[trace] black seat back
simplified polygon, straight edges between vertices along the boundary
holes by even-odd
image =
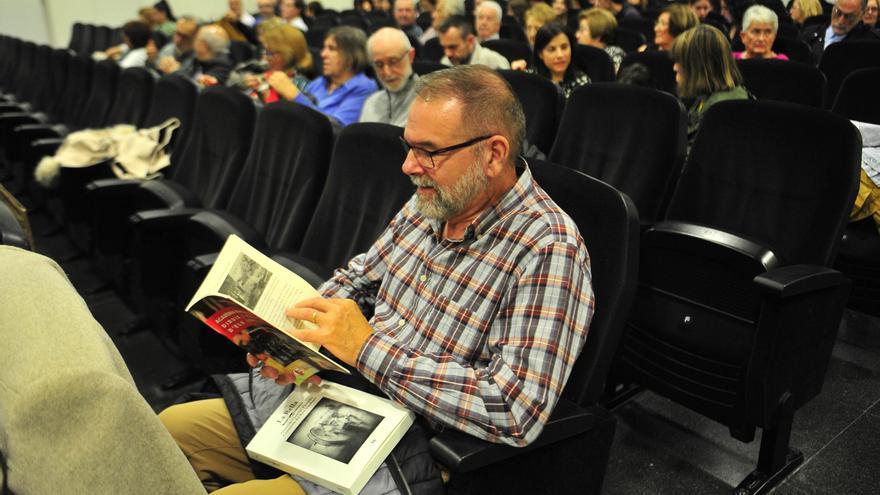
[[[517,60],[524,60],[531,64],[532,52],[527,42],[508,39],[497,39],[483,42],[482,46],[498,53],[505,57],[510,62]]]
[[[745,88],[759,99],[796,103],[817,108],[822,108],[824,98],[826,82],[825,75],[814,66],[797,62],[780,60],[747,59],[736,61],[743,76]]]
[[[595,311],[584,348],[571,373],[563,394],[569,400],[583,405],[596,403],[603,391],[607,374],[621,338],[624,326],[635,292],[638,268],[639,218],[635,205],[628,197],[611,186],[575,170],[545,162],[535,162],[531,168],[535,180],[576,223],[590,255],[592,284],[595,295]]]
[[[59,98],[58,118],[63,123],[72,126],[81,113],[82,108],[88,97],[95,63],[88,57],[74,56],[69,60],[67,77]]]
[[[822,110],[778,102],[743,100],[716,104],[705,115],[666,215],[667,219],[708,226],[738,235],[769,247],[786,264],[805,263],[830,266],[855,197],[861,153],[861,139],[855,127],[844,119]],[[849,201],[839,202],[840,191],[845,191]],[[838,232],[831,237],[826,232]]]
[[[160,78],[157,82],[151,107],[144,123],[144,127],[152,127],[160,124],[170,117],[175,117],[180,120],[181,126],[174,134],[168,148],[173,150],[178,143],[184,143],[190,129],[198,94],[198,88],[195,82],[184,76],[170,74]]]
[[[830,108],[839,91],[840,86],[848,74],[858,69],[872,67],[880,67],[880,41],[851,41],[834,43],[826,48],[819,63],[819,69],[827,76],[825,107]]]
[[[104,127],[106,119],[115,96],[120,72],[119,66],[113,60],[105,60],[96,63],[93,67],[91,81],[91,89],[87,98],[74,122],[75,129],[98,128]]]
[[[438,70],[442,70],[449,67],[436,61],[415,58],[412,64],[413,70],[416,74],[420,75],[424,75]]]
[[[229,48],[230,56],[234,64],[238,64],[255,58],[257,51],[255,47],[246,41],[232,40]]]
[[[619,27],[614,30],[613,40],[614,39],[613,45],[618,46],[628,53],[633,53],[637,52],[639,48],[647,44],[647,39],[644,35],[637,31],[621,27]]]
[[[190,134],[183,148],[172,155],[171,179],[195,193],[204,206],[214,208],[225,207],[242,170],[242,166],[249,152],[254,129],[256,110],[253,100],[234,88],[210,87],[201,92],[197,101]]]
[[[574,48],[573,57],[573,63],[590,77],[592,82],[609,82],[615,80],[615,69],[612,60],[605,50],[590,46],[577,44]]]
[[[265,107],[259,116],[250,153],[225,209],[263,235],[268,247],[298,249],[324,185],[333,145],[333,134],[331,122],[324,114],[305,106],[290,102],[278,102]]]
[[[686,118],[684,108],[676,98],[666,93],[651,89],[613,83],[596,83],[576,89],[570,97],[549,160],[580,171],[614,186],[627,194],[635,203],[643,220],[654,221],[660,218],[677,179],[686,150]]]
[[[510,70],[500,70],[499,73],[508,81],[523,107],[526,118],[526,137],[529,142],[543,152],[547,153],[552,145],[562,113],[565,101],[560,88],[547,78],[534,74]]]
[[[673,63],[667,52],[661,51],[649,51],[645,52],[628,53],[621,64],[621,69],[638,62],[647,68],[651,75],[654,87],[660,90],[674,95],[677,94],[677,89],[675,75],[673,68]]]
[[[421,57],[427,60],[438,62],[444,57],[444,52],[443,48],[440,44],[439,38],[434,38],[430,39],[424,44]]]
[[[143,67],[133,67],[123,70],[120,76],[114,101],[107,117],[107,125],[128,124],[139,127],[143,124],[152,101],[156,80],[155,73]]]
[[[412,195],[414,188],[409,179],[400,169],[407,155],[400,143],[402,128],[378,123],[359,123],[345,127],[337,140],[330,165],[326,184],[304,238],[299,254],[329,270],[318,275],[328,276],[333,268],[343,265],[354,255],[364,251],[375,241],[395,214]]]
[[[842,84],[832,107],[832,112],[852,120],[880,124],[880,101],[875,94],[880,85],[880,67],[853,70],[845,79]]]

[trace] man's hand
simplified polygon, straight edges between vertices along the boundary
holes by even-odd
[[[197,78],[197,83],[204,87],[208,87],[217,85],[219,81],[218,81],[216,77],[207,74],[203,74]]]
[[[525,71],[527,68],[527,64],[526,60],[522,59],[518,59],[511,62],[511,70]]]
[[[316,325],[316,329],[293,330],[293,335],[302,340],[323,346],[335,356],[350,366],[354,367],[359,353],[365,342],[374,331],[354,301],[349,299],[334,299],[315,298],[305,300],[286,310],[288,318],[312,322]]]
[[[301,93],[291,79],[282,71],[274,71],[268,76],[267,80],[268,84],[282,97],[287,100],[293,100]]]
[[[278,385],[285,386],[294,383],[299,375],[296,373],[281,373],[276,369],[270,366],[263,366],[260,370],[260,374],[265,378],[274,380]],[[265,362],[268,358],[265,354],[254,355],[247,352],[246,358],[248,365],[252,368],[257,367],[261,362]],[[321,378],[317,375],[313,375],[305,381],[317,385],[321,383]]]

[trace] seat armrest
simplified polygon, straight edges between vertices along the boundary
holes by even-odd
[[[27,112],[14,112],[12,113],[7,113],[0,115],[0,127],[8,129],[14,129],[18,126],[26,124],[47,124],[45,120],[40,120],[40,115]]]
[[[89,182],[85,187],[87,194],[92,195],[105,195],[126,194],[130,193],[133,189],[138,187],[140,181],[128,179],[107,178]]]
[[[60,124],[37,124],[29,123],[27,124],[19,125],[14,128],[16,139],[26,142],[34,142],[43,139],[60,139],[65,137],[69,132],[67,128]]]
[[[515,447],[486,441],[461,432],[447,429],[433,437],[429,443],[432,454],[436,460],[454,472],[467,472],[476,470],[579,434],[589,430],[598,424],[604,422],[609,413],[598,405],[584,408],[564,399],[560,399],[553,413],[538,438],[526,447]]]
[[[716,252],[732,251],[760,263],[766,270],[770,270],[779,265],[780,261],[773,252],[761,243],[724,231],[697,224],[675,221],[664,221],[656,224],[644,233],[654,240],[658,240],[662,242],[664,238],[673,238],[678,242],[687,242],[693,245],[695,252],[706,252],[710,250]]]
[[[158,228],[184,225],[190,218],[201,210],[199,209],[160,209],[139,211],[133,214],[129,217],[129,222],[139,228],[145,227]]]
[[[770,294],[780,298],[788,298],[835,287],[844,284],[846,280],[842,273],[830,268],[816,265],[805,265],[792,265],[772,270],[758,276],[753,280],[757,286]]]

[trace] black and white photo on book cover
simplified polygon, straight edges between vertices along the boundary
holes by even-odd
[[[220,288],[220,292],[228,295],[249,309],[253,310],[259,300],[271,277],[271,272],[258,264],[255,260],[241,252],[235,262],[230,269]]]
[[[383,419],[380,415],[328,398],[324,396],[315,406],[304,420],[293,432],[287,440],[288,442],[325,456],[347,464]]]

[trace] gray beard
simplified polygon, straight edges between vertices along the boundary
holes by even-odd
[[[443,222],[449,220],[465,210],[477,195],[485,191],[488,187],[488,179],[479,163],[474,163],[448,190],[439,188],[434,181],[425,176],[411,176],[411,181],[418,186],[429,186],[434,188],[434,195],[431,199],[416,196],[416,208],[425,217]]]

